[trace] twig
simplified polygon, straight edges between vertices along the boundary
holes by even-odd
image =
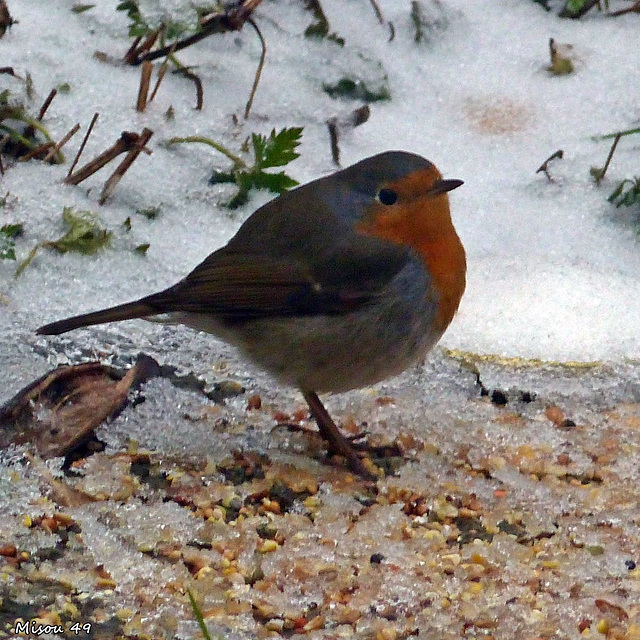
[[[257,68],[249,98],[245,108],[244,117],[245,121],[248,118],[255,95],[264,65],[267,50],[266,47],[266,43],[258,27],[251,17],[247,17],[246,22],[252,26],[256,32],[260,40],[262,51],[259,63]]]
[[[26,153],[18,158],[18,162],[25,162],[47,151],[53,147],[55,147],[55,143],[52,141],[48,141],[30,150]]]
[[[623,15],[630,13],[640,13],[640,0],[638,0],[630,7],[612,12],[608,14],[610,17],[615,17]]]
[[[17,78],[22,79],[21,77],[16,74],[13,68],[14,67],[0,67],[0,74],[7,74]]]
[[[367,104],[354,110],[345,117],[340,119],[333,117],[328,119],[326,123],[329,131],[332,160],[336,166],[340,166],[340,155],[339,140],[341,128],[355,128],[366,122],[370,116],[370,108]]]
[[[370,4],[371,4],[378,20],[380,24],[384,24],[384,19],[382,13],[378,4],[376,0],[370,0]]]
[[[41,107],[38,117],[38,120],[42,121],[43,118],[52,101],[57,94],[57,89],[55,88],[51,90],[51,91]]]
[[[75,135],[80,128],[80,124],[78,122],[47,154],[43,159],[46,162],[51,161],[54,155],[58,153],[63,146]]]
[[[389,42],[393,41],[395,38],[395,28],[394,24],[390,21],[388,24],[390,31],[390,35],[388,41]]]
[[[182,64],[173,55],[169,55],[171,61],[175,64],[177,68],[174,72],[180,74],[194,82],[196,86],[197,101],[196,110],[202,110],[203,106],[203,86],[199,77],[194,73]]]
[[[130,64],[134,64],[137,57],[136,58],[137,49],[138,45],[143,37],[139,36],[134,39],[134,40],[124,57],[124,61]]]
[[[182,40],[178,41],[154,51],[150,51],[127,61],[131,64],[139,64],[145,60],[151,61],[168,55],[172,52],[176,52],[194,44],[213,34],[241,30],[244,24],[262,0],[245,0],[228,12],[214,12],[202,19],[200,31]]]
[[[12,137],[8,134],[6,134],[0,138],[0,154],[1,154],[6,144],[10,139]],[[0,174],[3,175],[5,174],[4,167],[1,155],[0,156]]]
[[[71,175],[80,158],[89,137],[98,118],[99,114],[96,112],[93,117],[83,140],[66,177],[68,179]]]
[[[121,179],[141,152],[145,149],[145,145],[153,135],[152,131],[146,127],[139,136],[133,147],[127,155],[106,182],[102,191],[99,203],[101,206],[112,193]]]
[[[337,166],[340,166],[339,132],[338,127],[337,118],[333,117],[326,122],[329,131],[330,139],[330,144],[333,163]]]
[[[137,100],[136,109],[139,112],[144,112],[146,108],[151,76],[153,69],[153,64],[148,61],[143,61],[141,69],[141,76]]]
[[[564,151],[560,149],[547,158],[542,164],[536,171],[536,173],[543,172],[549,181],[554,181],[548,170],[548,165],[552,160],[557,159],[562,159]]]
[[[135,40],[134,43],[127,52],[124,57],[124,61],[129,64],[139,64],[141,60],[141,55],[148,53],[155,43],[163,27],[160,27],[146,37],[140,46],[137,46],[141,39],[140,37]]]
[[[63,183],[74,185],[78,184],[97,171],[120,154],[131,150],[135,145],[139,138],[139,134],[128,132],[123,132],[117,142],[98,156],[85,165],[76,172],[66,177]]]
[[[602,180],[606,174],[607,171],[615,151],[619,141],[622,136],[619,132],[615,137],[611,147],[607,158],[604,166],[599,175],[599,180]]]
[[[165,75],[168,68],[168,61],[166,60],[159,66],[158,76],[154,87],[148,100],[148,102],[152,102],[154,99],[161,83]]]
[[[42,121],[46,112],[50,105],[53,99],[57,93],[57,89],[53,88],[50,92],[43,104],[39,112],[37,119],[38,123]],[[36,128],[38,128],[34,123],[30,123],[24,130],[23,134],[25,138],[30,139],[34,137]]]

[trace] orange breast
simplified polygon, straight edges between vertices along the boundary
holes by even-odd
[[[451,220],[447,195],[430,196],[425,194],[429,190],[424,187],[440,176],[434,167],[432,171],[417,171],[391,185],[399,194],[398,205],[386,207],[379,203],[373,205],[367,216],[357,227],[360,232],[409,246],[421,256],[430,274],[439,299],[435,328],[443,333],[456,313],[466,285],[466,258],[465,251]]]

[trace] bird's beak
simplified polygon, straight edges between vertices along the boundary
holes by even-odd
[[[429,189],[427,194],[431,196],[437,196],[445,193],[457,188],[463,184],[464,184],[462,180],[456,179],[440,179],[435,181]]]

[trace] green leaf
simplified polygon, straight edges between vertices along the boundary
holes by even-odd
[[[276,174],[262,172],[255,175],[254,180],[255,187],[265,189],[275,193],[281,194],[298,185],[298,181],[294,180],[283,172],[275,173]]]
[[[144,243],[135,247],[134,251],[139,254],[143,256],[146,256],[146,254],[150,246],[150,243]]]
[[[77,4],[72,6],[71,11],[78,14],[82,13],[91,9],[95,7],[97,5],[93,4]]]
[[[376,89],[371,89],[361,80],[357,80],[347,77],[343,77],[335,85],[324,84],[323,89],[331,98],[345,98],[353,100],[361,100],[369,103],[373,102],[390,100],[391,96],[388,88],[384,84]]]
[[[153,220],[157,218],[159,214],[161,209],[160,205],[137,209],[135,213],[145,217],[149,220]]]
[[[249,190],[242,187],[238,191],[236,195],[231,198],[226,205],[230,209],[234,209],[238,208],[243,205],[248,201],[249,197]]]
[[[622,181],[608,197],[608,201],[614,203],[618,207],[625,206],[630,207],[640,203],[640,177],[636,177],[633,179],[626,179]],[[625,186],[630,184],[630,186],[625,192]]]
[[[283,128],[278,134],[273,128],[268,138],[253,133],[252,138],[256,163],[256,167],[265,168],[283,166],[299,157],[300,154],[294,150],[300,145],[300,141],[302,134],[302,127]]]
[[[92,255],[110,243],[112,232],[108,231],[100,226],[96,216],[92,212],[86,211],[76,214],[71,207],[65,207],[62,215],[63,221],[69,228],[66,234],[54,241],[48,241],[44,245],[63,253],[73,251],[88,255]]]
[[[212,175],[209,180],[209,184],[235,183],[236,183],[236,175],[232,172],[223,172],[214,170]]]
[[[24,230],[22,223],[4,224],[0,229],[0,234],[10,238],[14,238],[22,234]]]
[[[623,180],[610,195],[607,200],[610,202],[613,202],[619,198],[622,193],[622,192],[627,181],[628,180]]]
[[[16,223],[14,224],[7,224],[1,227],[0,228],[0,259],[16,260],[15,249],[15,238],[23,233],[23,224]]]

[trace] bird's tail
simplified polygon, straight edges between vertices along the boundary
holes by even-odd
[[[72,317],[57,321],[43,326],[37,329],[37,333],[43,335],[57,335],[82,327],[93,325],[143,317],[156,314],[159,312],[143,300],[138,300],[98,311]]]

